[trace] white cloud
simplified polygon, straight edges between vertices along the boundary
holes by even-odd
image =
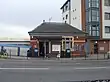
[[[4,37],[15,38],[23,38],[28,37],[29,39],[28,31],[31,31],[33,29],[43,21],[41,20],[44,20],[49,21],[49,17],[52,17],[52,21],[61,21],[61,12],[60,8],[62,5],[66,0],[0,0],[0,38]]]

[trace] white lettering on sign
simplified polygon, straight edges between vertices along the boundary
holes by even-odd
[[[52,51],[60,51],[60,45],[52,45]]]

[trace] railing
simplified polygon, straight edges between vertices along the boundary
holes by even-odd
[[[88,60],[105,60],[110,59],[110,52],[102,52],[95,54],[94,54],[90,52],[91,53],[86,53],[82,51],[83,52],[77,51],[75,51],[71,53],[72,60],[74,58],[81,58],[86,60],[90,59]]]

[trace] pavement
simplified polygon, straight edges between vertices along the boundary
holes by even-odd
[[[8,56],[8,60],[9,59],[21,60],[27,59],[28,58],[24,56],[20,56],[12,55],[13,56]],[[29,56],[28,59],[30,59]]]
[[[70,82],[74,81],[89,80],[106,79],[110,79],[110,60],[73,60],[67,59],[57,60],[50,60],[44,59],[46,60],[40,59],[33,59],[25,60],[27,59],[22,60],[8,59],[0,59],[0,82]]]

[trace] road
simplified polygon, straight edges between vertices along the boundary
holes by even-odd
[[[105,79],[109,79],[110,77],[110,60],[78,60],[46,60],[38,59],[22,60],[9,59],[5,60],[0,60],[0,82],[66,82],[73,81],[88,80]]]

